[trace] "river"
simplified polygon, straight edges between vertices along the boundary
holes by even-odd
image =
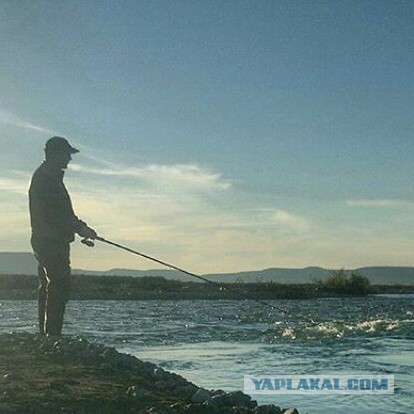
[[[395,393],[388,395],[251,395],[261,404],[274,404],[284,407],[297,407],[301,413],[317,414],[324,413],[349,414],[393,413],[408,414],[414,411],[414,295],[375,295],[361,298],[329,298],[305,300],[284,300],[270,301],[277,309],[273,310],[251,301],[214,300],[152,301],[71,301],[68,305],[64,330],[65,334],[80,335],[89,340],[116,347],[119,351],[131,353],[141,359],[153,362],[181,375],[200,386],[228,391],[243,390],[243,375],[367,374],[372,375],[395,374]],[[0,332],[23,331],[36,332],[36,301],[4,301],[0,302]]]

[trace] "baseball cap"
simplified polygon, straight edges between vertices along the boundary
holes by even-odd
[[[74,154],[79,152],[79,150],[71,146],[68,141],[64,138],[62,137],[55,136],[51,138],[46,142],[45,149],[46,151],[50,151],[63,150],[69,152],[70,154]]]

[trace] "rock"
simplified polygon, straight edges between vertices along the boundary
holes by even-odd
[[[209,414],[218,414],[220,411],[216,404],[210,400],[207,400],[202,403],[202,408],[206,409],[208,413]]]
[[[53,348],[57,349],[58,348],[63,344],[63,343],[62,339],[60,339],[56,341],[53,344]]]
[[[234,413],[239,414],[250,414],[254,413],[253,409],[248,407],[234,407]]]
[[[186,399],[190,398],[191,395],[195,393],[198,388],[193,384],[189,383],[187,384],[175,386],[173,390],[175,394],[180,396]]]
[[[100,356],[100,361],[104,360],[103,361],[102,364],[109,364],[112,369],[121,368],[123,368],[129,364],[123,357],[123,355],[112,348],[108,348],[104,350]],[[95,356],[91,355],[90,357],[91,359]]]
[[[38,348],[41,351],[45,351],[49,349],[50,348],[50,344],[47,340],[43,340],[45,341],[42,341]]]
[[[55,391],[66,394],[70,392],[70,389],[64,384],[60,382],[56,382],[55,380],[55,382],[51,382],[49,385],[49,389]]]
[[[288,408],[290,409],[286,409],[283,413],[284,414],[299,414],[298,410],[295,408]]]
[[[201,403],[209,399],[210,399],[211,395],[210,392],[202,388],[200,388],[195,392],[196,393],[192,395],[191,400],[194,403]]]
[[[110,371],[112,369],[112,365],[108,362],[104,362],[100,364],[100,368],[103,370]]]
[[[149,391],[141,387],[137,386],[132,386],[127,389],[126,394],[130,397],[140,399],[147,397],[150,393]]]
[[[212,407],[203,405],[201,404],[189,404],[185,406],[185,411],[183,412],[190,414],[215,414],[219,412],[220,411],[213,411]]]
[[[264,405],[255,407],[254,411],[252,412],[255,414],[283,414],[283,412],[279,407],[272,404],[270,405]]]
[[[144,364],[147,368],[149,372],[153,372],[158,368],[157,365],[149,362],[144,362]]]
[[[113,348],[108,348],[103,351],[102,356],[104,359],[105,360],[117,358],[118,354],[118,352]]]
[[[240,391],[229,392],[228,396],[231,402],[231,405],[236,406],[248,406],[251,401],[251,396],[247,395]]]
[[[212,396],[225,395],[226,393],[225,391],[220,389],[216,390],[212,389],[211,391],[210,389],[210,392]]]
[[[158,380],[165,380],[167,376],[167,374],[165,370],[161,368],[157,367],[153,372],[153,377]]]
[[[171,409],[177,411],[182,412],[184,407],[183,408],[183,404],[179,402],[177,402],[172,404],[168,407]]]
[[[3,378],[4,382],[12,382],[13,380],[13,375],[10,373],[8,373],[4,375]]]
[[[258,404],[256,400],[252,400],[246,405],[251,409],[253,409],[258,406]]]
[[[228,394],[220,390],[222,392],[215,392],[211,398],[212,401],[218,406],[244,407],[253,408],[258,404],[254,401],[251,401],[251,397],[245,394],[240,391],[230,392]]]
[[[136,359],[134,356],[122,353],[120,353],[118,357],[118,361],[121,366],[126,366],[124,367],[133,366],[135,363]]]

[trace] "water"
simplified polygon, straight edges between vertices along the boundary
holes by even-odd
[[[301,395],[253,396],[260,404],[271,403],[284,407],[296,406],[302,413],[357,413],[362,414],[382,412],[408,414],[414,412],[414,295],[378,295],[365,298],[339,298],[292,301],[280,300],[271,303],[286,311],[273,311],[253,302],[236,301],[73,301],[69,303],[64,333],[82,335],[89,339],[115,347],[121,351],[131,353],[144,360],[154,362],[185,377],[200,386],[228,391],[243,389],[243,375],[326,374],[395,374],[395,395],[349,395],[305,396]],[[0,331],[5,332],[24,330],[36,333],[36,301],[0,301]]]

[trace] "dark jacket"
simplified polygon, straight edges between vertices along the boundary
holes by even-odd
[[[52,167],[45,161],[34,173],[31,182],[29,193],[30,214],[32,231],[32,240],[40,242],[45,241],[54,241],[68,243],[74,241],[74,233],[76,232],[86,224],[75,215],[69,195],[64,185],[63,180],[64,172]]]

